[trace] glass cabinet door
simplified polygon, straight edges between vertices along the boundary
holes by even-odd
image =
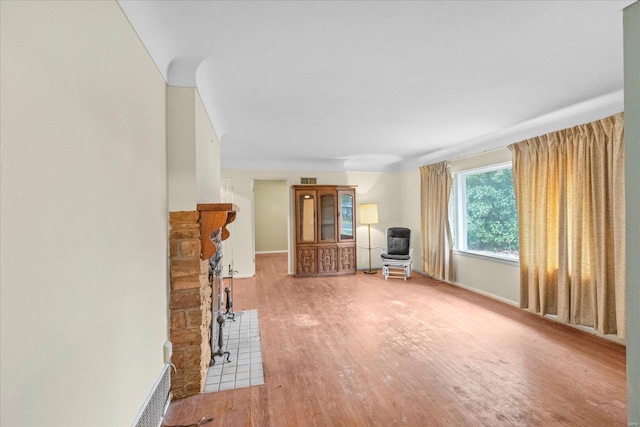
[[[298,204],[297,202],[298,210],[297,214],[298,222],[298,241],[301,242],[313,243],[316,239],[315,234],[315,207],[316,199],[315,192],[300,192],[298,195]]]
[[[354,195],[352,191],[339,191],[338,193],[340,210],[339,213],[339,241],[347,241],[354,240],[354,232],[353,221],[354,217],[353,213]]]
[[[335,242],[336,238],[336,196],[335,191],[330,193],[322,193],[320,190],[318,196],[320,201],[319,222],[319,240],[323,242]]]

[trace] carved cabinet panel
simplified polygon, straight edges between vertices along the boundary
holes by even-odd
[[[356,242],[354,225],[355,186],[307,185],[293,185],[294,208],[295,260],[296,276],[336,275],[343,274],[356,274]]]
[[[355,245],[342,245],[338,247],[338,261],[340,270],[345,271],[356,270],[356,249]]]
[[[315,275],[317,270],[316,253],[317,252],[315,247],[297,247],[295,254],[296,254],[296,272],[298,272],[302,275]]]
[[[337,257],[337,247],[334,245],[325,245],[321,246],[318,246],[318,274],[330,274],[338,272]]]

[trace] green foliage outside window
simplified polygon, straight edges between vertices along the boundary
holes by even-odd
[[[480,173],[466,176],[466,213],[467,249],[477,251],[484,251],[507,255],[517,256],[519,250],[518,221],[516,209],[512,170],[509,168]]]

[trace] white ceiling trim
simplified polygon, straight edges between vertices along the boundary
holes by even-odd
[[[169,85],[196,87],[222,145],[222,167],[341,171],[405,171],[426,164],[501,147],[526,138],[605,117],[622,110],[622,9],[634,2],[629,0],[593,1],[173,1],[119,0],[121,7]]]
[[[411,162],[407,162],[403,165],[409,169],[414,169],[420,166],[439,162],[445,160],[454,160],[461,157],[508,146],[526,139],[598,120],[624,111],[624,92],[620,90],[615,92],[570,106],[518,124],[500,131],[465,142],[449,149],[442,150],[422,156]]]

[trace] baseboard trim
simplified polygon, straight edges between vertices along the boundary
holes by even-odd
[[[506,304],[519,308],[519,303],[497,295],[454,281],[450,281],[438,279],[432,276],[421,271],[414,270],[412,271],[424,276],[429,277],[435,280],[445,283],[467,290],[487,297]]]
[[[488,292],[475,288],[468,286],[458,282],[446,282],[461,288],[490,298],[504,303],[515,307],[519,308],[519,302],[513,301],[508,299]]]
[[[546,315],[540,316],[546,319],[562,325],[565,325],[578,330],[616,343],[621,345],[626,346],[626,340],[621,339],[615,334],[604,334],[591,327],[575,324],[568,323],[558,320],[556,315],[548,314],[544,314]],[[538,315],[538,313],[532,313]]]

